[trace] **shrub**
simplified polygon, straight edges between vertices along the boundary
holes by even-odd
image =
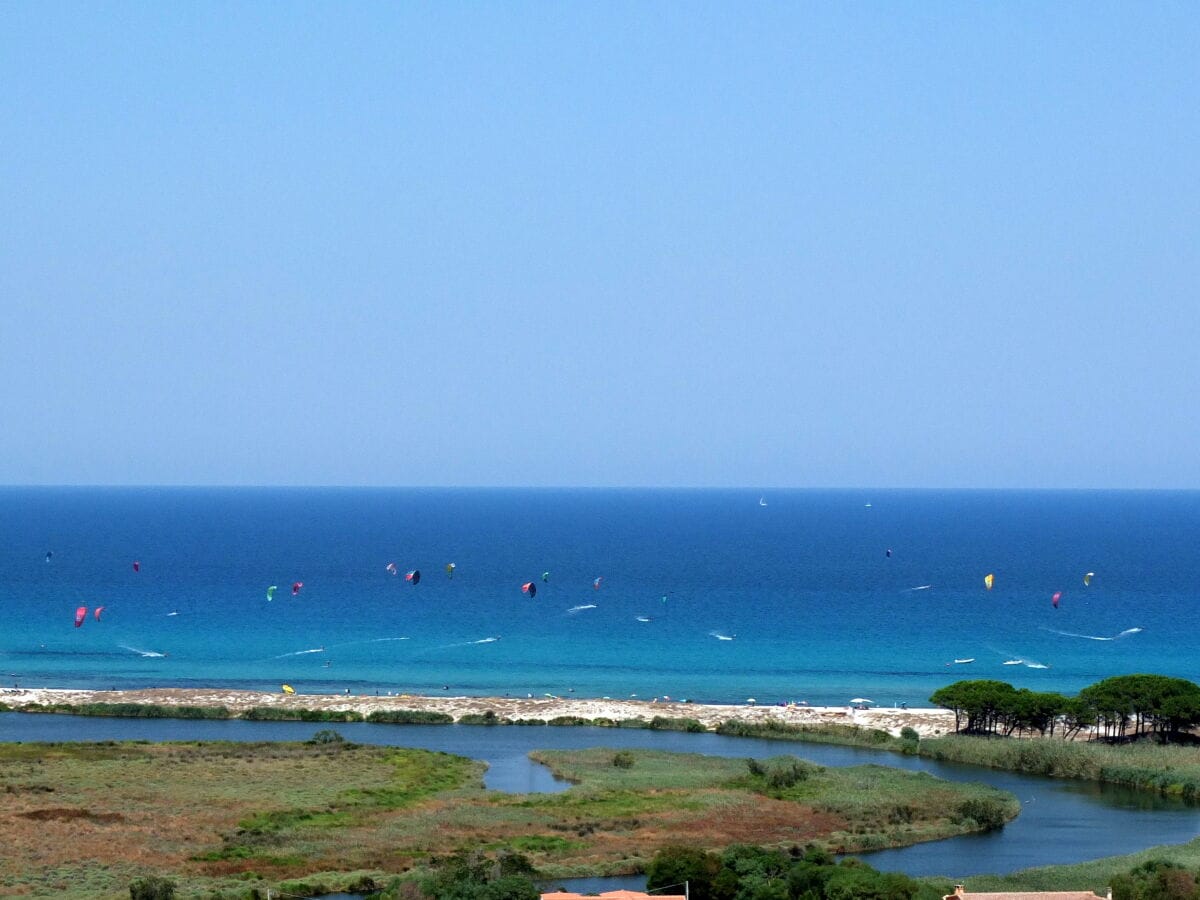
[[[699,720],[684,717],[678,718],[655,716],[650,720],[648,728],[652,730],[664,730],[679,731],[691,733],[702,733],[708,730]]]
[[[21,709],[26,712],[37,712],[99,717],[158,718],[207,719],[227,719],[231,717],[231,711],[224,706],[206,707],[164,705],[148,703],[87,703],[85,704],[26,704]]]
[[[713,884],[722,868],[721,858],[698,847],[670,845],[660,849],[647,867],[647,892],[686,882],[690,883],[690,896],[696,900],[709,900],[713,895]]]
[[[1196,875],[1175,863],[1159,859],[1152,859],[1134,868],[1128,873],[1115,876],[1112,880],[1112,892],[1115,900],[1195,900],[1197,893]]]
[[[632,768],[635,762],[635,758],[632,752],[625,750],[620,750],[615,753],[612,759],[613,766],[620,768],[627,769]]]
[[[1005,805],[996,799],[986,798],[978,798],[965,801],[958,806],[957,811],[960,820],[971,819],[978,823],[983,830],[995,830],[1004,827],[1007,821],[1007,817]]]
[[[252,707],[244,712],[242,717],[249,720],[260,721],[295,721],[318,722],[358,722],[363,721],[362,715],[356,711],[348,710],[320,710],[270,707]]]
[[[373,723],[400,724],[453,724],[454,720],[452,716],[444,713],[419,710],[378,710],[371,713],[366,717],[366,721]]]
[[[312,744],[322,744],[343,743],[345,740],[343,736],[335,730],[329,729],[323,729],[316,732],[308,742]]]
[[[774,760],[768,767],[766,776],[768,784],[773,788],[778,790],[791,787],[807,778],[810,772],[810,766],[797,759]]]
[[[363,874],[357,879],[348,883],[345,888],[346,892],[357,893],[369,893],[376,892],[382,889],[382,886],[369,875]]]
[[[466,714],[458,718],[458,724],[467,725],[476,725],[493,726],[497,725],[510,724],[510,720],[497,716],[495,712],[490,709],[481,714]]]
[[[795,757],[780,757],[761,762],[752,758],[746,760],[748,771],[753,778],[765,780],[767,786],[776,791],[783,790],[807,779],[812,772],[818,768]]]
[[[909,742],[917,742],[921,739],[919,733],[913,728],[909,726],[906,726],[901,729],[900,736],[902,740]]]
[[[175,883],[168,879],[157,876],[147,876],[136,879],[129,884],[130,900],[173,900],[175,893]]]
[[[582,726],[591,724],[590,719],[571,715],[566,716],[561,716],[550,719],[547,724],[553,726]]]

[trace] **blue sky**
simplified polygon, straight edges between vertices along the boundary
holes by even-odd
[[[1200,487],[1200,140],[1200,18],[1189,4],[546,4],[8,4],[0,17],[0,483],[202,484]]]

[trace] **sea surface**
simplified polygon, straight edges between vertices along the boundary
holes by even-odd
[[[1199,679],[1200,492],[138,488],[0,488],[0,683],[34,687],[227,687],[314,692],[599,696],[844,705],[853,698],[924,706],[935,689],[961,678],[999,678],[1023,687],[1071,692],[1109,675],[1145,671]],[[80,628],[73,621],[80,605],[90,610]]]

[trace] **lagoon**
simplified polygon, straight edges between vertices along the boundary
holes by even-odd
[[[531,750],[604,747],[659,750],[741,758],[793,754],[828,767],[875,764],[922,771],[950,780],[983,782],[1013,793],[1023,802],[1020,816],[1002,830],[862,855],[875,868],[917,875],[961,875],[1008,872],[1032,866],[1073,863],[1192,839],[1200,830],[1200,809],[1177,800],[1125,788],[1019,774],[865,749],[718,735],[591,727],[511,726],[429,726],[340,723],[333,727],[350,741],[437,750],[482,760],[490,765],[484,783],[492,790],[522,793],[566,790],[570,787],[526,756]],[[307,740],[325,724],[226,720],[117,719],[0,712],[0,741],[202,740],[253,741]],[[624,886],[605,880],[605,889]]]

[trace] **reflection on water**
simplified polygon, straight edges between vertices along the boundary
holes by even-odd
[[[437,750],[483,760],[490,765],[484,783],[492,790],[521,793],[561,791],[569,787],[526,756],[533,749],[640,748],[744,758],[761,758],[791,753],[822,765],[841,766],[875,763],[930,773],[949,780],[983,782],[1012,793],[1023,803],[1020,816],[1002,830],[863,855],[876,868],[926,875],[959,876],[1089,860],[1192,839],[1200,830],[1200,810],[1175,799],[1118,787],[1051,779],[864,749],[701,734],[584,727],[520,727],[426,726],[343,723],[333,726],[350,741]],[[220,740],[243,741],[306,740],[326,724],[224,720],[111,719],[0,712],[0,741],[150,740]]]
[[[1194,810],[1195,806],[1188,803],[1176,796],[1166,796],[1153,792],[1139,790],[1119,785],[1069,781],[1063,783],[1063,789],[1069,792],[1095,796],[1107,805],[1129,810],[1144,811],[1179,810]]]

